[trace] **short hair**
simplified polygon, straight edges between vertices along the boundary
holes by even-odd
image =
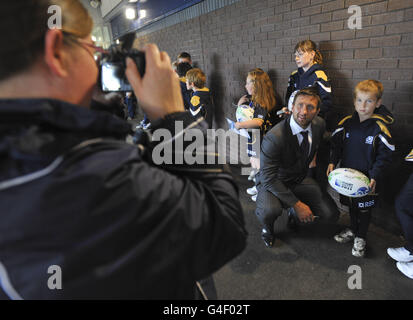
[[[194,83],[195,87],[199,88],[203,88],[205,86],[206,82],[206,77],[204,73],[201,69],[197,68],[193,68],[187,72],[186,75],[186,80],[190,83]]]
[[[353,94],[353,98],[355,99],[358,92],[365,92],[372,93],[376,96],[377,100],[381,99],[383,94],[384,88],[383,90],[383,85],[380,81],[369,79],[370,80],[365,80],[358,83],[354,89]]]
[[[316,87],[307,87],[297,92],[297,93],[294,98],[293,103],[294,106],[298,97],[301,96],[309,96],[313,97],[317,99],[317,108],[320,108],[321,103],[321,99],[319,95],[318,90]]]
[[[191,55],[189,53],[185,52],[181,52],[178,56],[177,58],[179,59],[182,58],[187,58],[191,60],[192,60],[191,57]]]
[[[185,77],[188,71],[192,69],[192,65],[187,62],[177,63],[177,70],[176,68],[179,77]]]
[[[76,37],[81,38],[85,37],[91,33],[93,26],[93,21],[88,12],[78,0],[0,0],[0,33],[3,44],[0,47],[0,81],[8,78],[13,75],[24,71],[32,66],[44,50],[44,39],[48,30],[47,23],[49,18],[48,7],[53,4],[60,6],[62,9],[62,30]],[[64,36],[65,45],[70,45],[69,36]]]

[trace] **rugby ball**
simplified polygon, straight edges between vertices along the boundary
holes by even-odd
[[[288,103],[288,110],[291,111],[292,111],[293,103],[294,99],[296,95],[300,90],[297,90],[293,92],[290,97]]]
[[[369,185],[370,181],[368,177],[359,171],[353,169],[347,168],[339,168],[334,170],[329,174],[328,179],[330,186],[339,193],[345,196],[352,197],[356,198],[366,196],[370,191]]]
[[[236,114],[236,118],[238,122],[244,122],[242,121],[252,120],[253,118],[254,113],[254,109],[248,105],[241,105],[237,107]]]

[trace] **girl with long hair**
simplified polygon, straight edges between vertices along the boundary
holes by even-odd
[[[249,94],[241,97],[238,103],[238,106],[247,104],[254,110],[253,119],[235,123],[235,127],[238,129],[259,129],[262,134],[267,115],[276,105],[276,100],[272,82],[266,72],[259,68],[255,68],[248,72],[245,88]],[[250,158],[250,162],[253,170],[250,179],[259,171],[259,155],[260,137],[251,133],[248,142],[247,154]],[[250,194],[255,197],[256,191],[255,187],[248,189]]]

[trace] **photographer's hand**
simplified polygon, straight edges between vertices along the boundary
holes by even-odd
[[[153,44],[147,44],[144,49],[146,61],[146,70],[143,78],[141,77],[133,60],[127,57],[127,64],[126,75],[143,110],[151,121],[161,118],[171,113],[184,111],[184,105],[178,78],[172,68],[170,58],[166,52],[160,52],[157,46]]]

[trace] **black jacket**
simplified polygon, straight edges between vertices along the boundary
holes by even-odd
[[[301,183],[306,176],[309,165],[314,156],[317,151],[325,130],[325,121],[319,117],[315,117],[312,122],[312,144],[309,157],[305,158],[300,150],[297,137],[292,134],[290,123],[291,115],[270,130],[265,136],[261,145],[260,162],[260,169],[258,181],[262,186],[266,190],[272,193],[284,204],[291,208],[298,200],[289,188],[295,185]]]
[[[11,298],[38,299],[105,298],[168,299],[193,299],[195,281],[207,277],[243,250],[246,236],[243,226],[243,217],[236,186],[231,176],[221,166],[191,174],[182,164],[178,174],[155,166],[145,159],[147,148],[128,144],[122,141],[130,130],[126,123],[109,115],[53,100],[0,100],[0,281],[4,290]],[[195,123],[190,113],[176,113],[152,125],[156,128],[174,129],[174,120],[183,120],[184,128]],[[49,277],[48,268],[53,265],[60,266],[62,273],[62,290],[50,290],[47,285]]]
[[[352,168],[362,172],[370,178],[377,180],[383,177],[384,172],[390,165],[392,161],[392,153],[395,149],[390,132],[387,125],[392,123],[393,119],[390,114],[386,114],[374,113],[371,118],[361,122],[357,112],[355,112],[341,120],[332,135],[331,143],[330,162],[336,166],[340,160],[341,162],[340,166],[344,168]]]
[[[213,124],[214,116],[214,105],[212,100],[212,96],[210,90],[205,87],[192,93],[190,104],[190,111],[193,116],[198,117],[203,116],[207,123],[209,128],[212,128]]]
[[[317,88],[322,102],[321,107],[320,115],[324,116],[332,107],[332,95],[331,84],[329,79],[322,67],[322,66],[318,64],[313,64],[306,72],[301,68],[299,68],[290,75],[289,80],[288,86],[286,94],[286,103],[288,107],[290,98],[295,91],[303,89],[311,86]]]

